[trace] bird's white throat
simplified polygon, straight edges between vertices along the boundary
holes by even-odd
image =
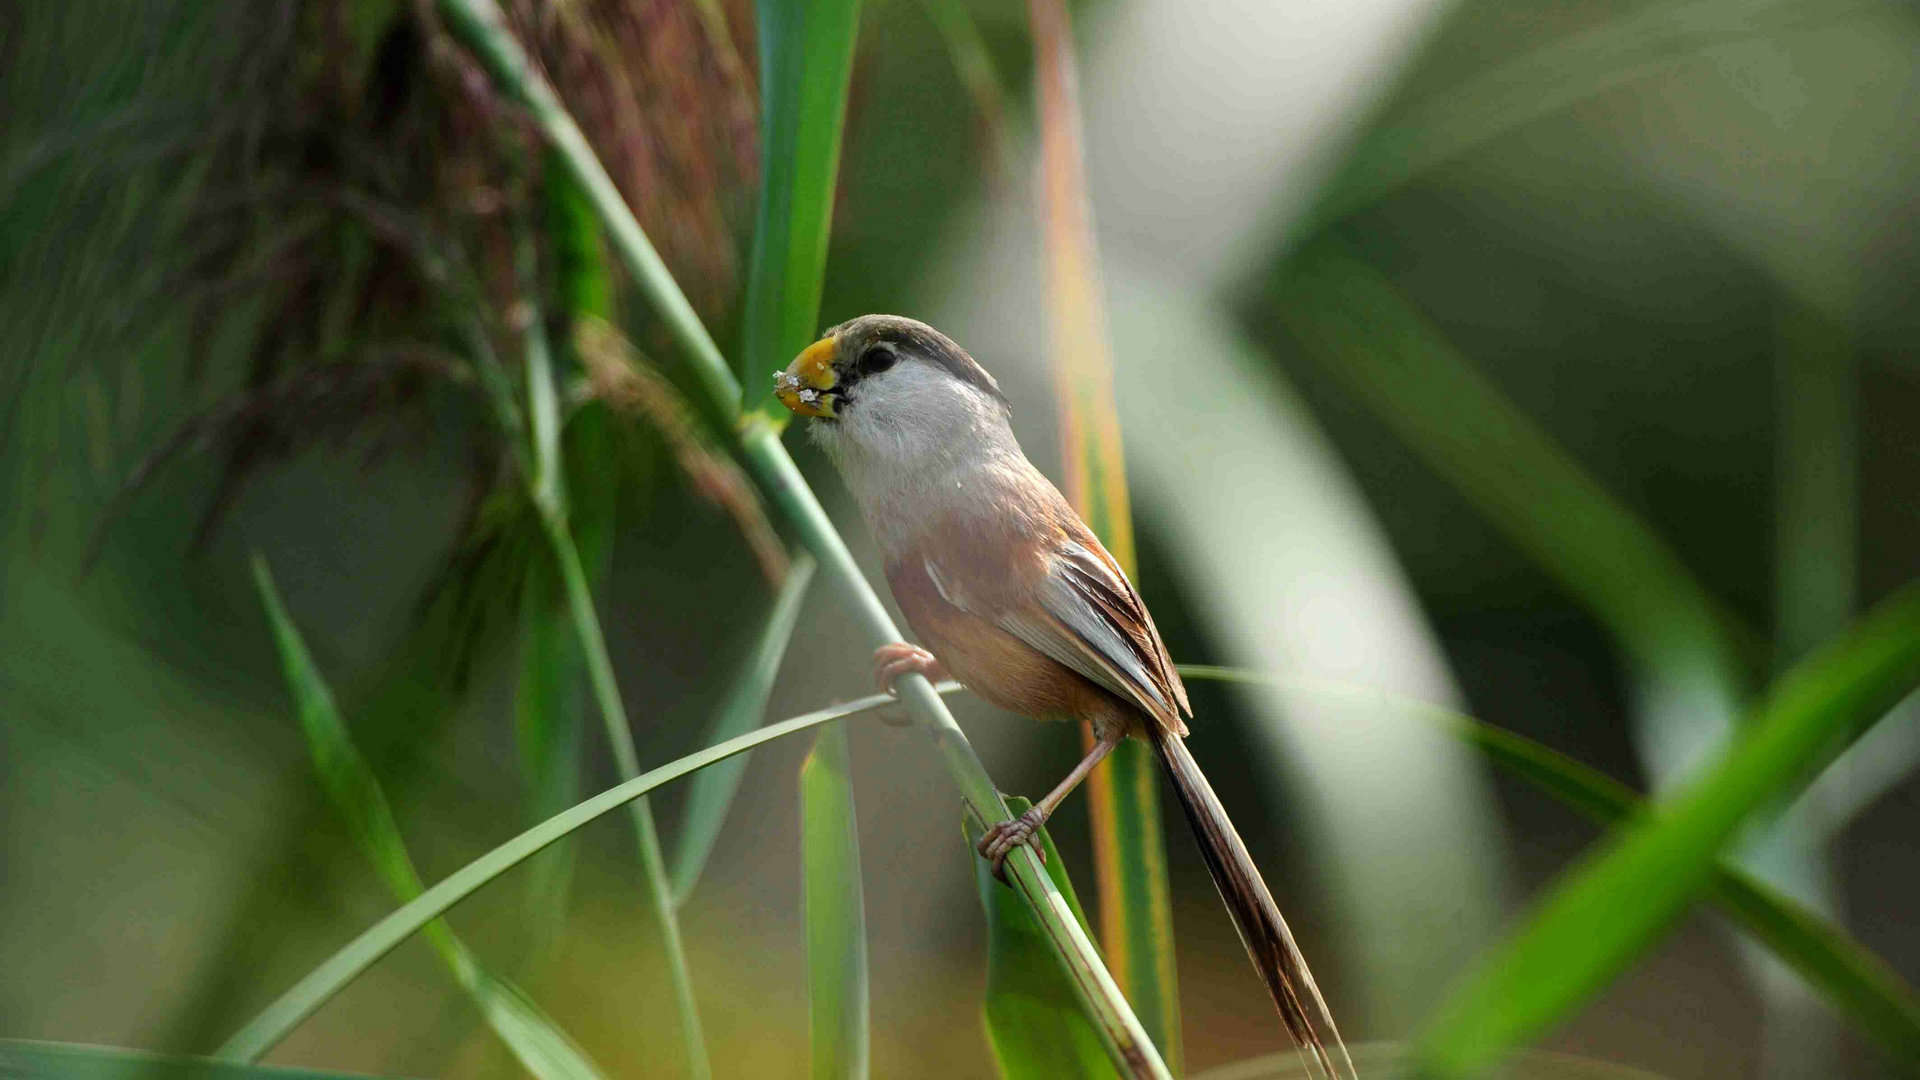
[[[884,554],[890,558],[907,548],[930,523],[950,519],[956,511],[992,513],[998,487],[1031,470],[999,402],[937,370],[918,364],[904,364],[883,376],[861,382],[855,399],[837,421],[809,423],[810,434],[838,468]]]

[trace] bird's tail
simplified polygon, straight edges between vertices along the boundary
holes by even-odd
[[[1288,1030],[1317,1075],[1339,1080],[1356,1077],[1353,1065],[1324,1000],[1287,925],[1223,807],[1179,735],[1158,728],[1152,739],[1201,847],[1214,882],[1232,916],[1243,943],[1269,991]]]

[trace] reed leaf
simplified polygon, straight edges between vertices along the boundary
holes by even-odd
[[[607,230],[614,251],[633,276],[636,286],[659,311],[664,331],[692,370],[691,377],[706,397],[698,404],[721,417],[738,417],[740,385],[571,118],[504,25],[492,0],[438,0],[437,8],[451,31],[471,50],[504,93],[528,106],[532,120],[586,194]],[[778,425],[758,413],[731,425],[738,453],[771,505],[820,563],[837,592],[849,603],[868,645],[875,648],[904,638],[780,440]],[[1026,902],[1030,905],[1114,1060],[1128,1076],[1165,1077],[1171,1074],[1086,934],[1032,852],[1022,848],[1008,860],[1008,870]],[[961,730],[927,679],[911,674],[897,683],[901,702],[926,733],[973,813],[985,820],[1008,820],[1005,803]]]
[[[814,567],[812,559],[803,556],[793,561],[753,648],[729,685],[726,697],[714,715],[703,742],[710,746],[750,731],[763,718],[777,672],[795,628]],[[676,907],[687,903],[707,863],[746,769],[745,756],[704,769],[689,782],[670,880]]]
[[[833,721],[897,704],[893,697],[878,694],[778,722],[681,758],[599,794],[519,834],[430,887],[343,946],[226,1041],[214,1055],[219,1059],[253,1061],[268,1052],[314,1011],[391,950],[477,890],[554,843],[657,788],[759,745]],[[945,682],[937,693],[956,693],[959,685]]]
[[[1060,415],[1065,495],[1129,576],[1137,581],[1133,531],[1104,302],[1085,175],[1072,32],[1063,0],[1029,0],[1035,55],[1041,153],[1041,231],[1044,238],[1049,319],[1049,346]],[[1138,740],[1128,740],[1091,773],[1087,782],[1103,946],[1122,988],[1172,1069],[1179,1071],[1182,1055],[1171,897],[1159,800],[1159,776],[1153,750]],[[1096,740],[1090,725],[1082,723],[1082,743],[1090,751]]]
[[[989,865],[979,861],[975,867],[976,884],[988,925],[987,985],[982,1015],[1000,1075],[1008,1080],[1042,1080],[1115,1077],[1116,1073],[1094,1030],[1075,1001],[1073,989],[1049,954],[1046,937],[1016,893],[994,878]],[[1037,834],[1050,878],[1071,907],[1075,918],[1084,926],[1086,919],[1057,848],[1044,828]],[[977,843],[983,829],[971,815],[962,822],[968,844]],[[1018,814],[1032,805],[1027,799],[1008,798],[1009,809]]]
[[[785,418],[785,411],[765,392],[768,378],[815,337],[827,254],[845,108],[858,20],[859,0],[759,0],[762,185],[747,287],[738,379],[773,418]]]
[[[1920,586],[1910,586],[1880,605],[1843,638],[1821,649],[1777,681],[1732,746],[1706,772],[1565,876],[1522,928],[1489,954],[1464,984],[1436,1010],[1417,1047],[1417,1061],[1428,1076],[1447,1077],[1474,1074],[1508,1050],[1547,1029],[1623,970],[1671,924],[1692,897],[1710,884],[1714,860],[1744,824],[1791,798],[1920,681]]]
[[[857,824],[855,817],[846,726],[838,724],[821,729],[799,775],[804,913],[806,930],[812,1070],[814,1080],[863,1080],[870,1072],[870,1009],[867,946]]]
[[[1886,1050],[1894,1061],[1920,1061],[1920,996],[1887,964],[1838,928],[1798,902],[1723,858],[1714,866],[1706,897],[1715,907],[1773,953]],[[1647,810],[1641,797],[1618,781],[1527,738],[1431,704],[1370,688],[1214,666],[1182,665],[1178,668],[1187,679],[1288,686],[1308,694],[1334,697],[1426,719],[1444,727],[1497,766],[1600,824],[1617,827],[1639,821]]]
[[[324,788],[358,844],[392,892],[403,902],[417,899],[424,891],[380,784],[353,743],[329,690],[276,591],[267,562],[257,554],[252,562],[256,584],[268,617],[297,715]],[[529,1071],[543,1080],[600,1077],[599,1071],[560,1029],[511,984],[489,973],[443,921],[425,927],[430,944],[480,1009],[487,1023]]]

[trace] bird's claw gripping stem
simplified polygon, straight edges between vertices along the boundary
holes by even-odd
[[[990,861],[995,877],[1004,884],[1009,884],[1005,871],[1005,861],[1015,848],[1023,845],[1031,846],[1042,862],[1046,861],[1045,848],[1033,842],[1046,817],[1039,807],[1031,807],[1014,819],[993,825],[985,830],[976,846],[978,853]]]
[[[945,669],[931,652],[919,646],[905,642],[896,642],[876,648],[873,657],[874,682],[881,692],[897,696],[895,684],[900,677],[909,674],[919,674],[937,683],[946,677]]]

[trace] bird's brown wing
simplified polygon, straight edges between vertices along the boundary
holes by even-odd
[[[1187,730],[1181,714],[1192,715],[1185,690],[1142,601],[1122,573],[1090,533],[1083,541],[1067,534],[1046,553],[1041,574],[1026,602],[998,606],[984,597],[971,597],[931,558],[925,566],[929,577],[947,602],[990,621],[1037,650],[1140,709],[1166,729],[1183,736]]]

